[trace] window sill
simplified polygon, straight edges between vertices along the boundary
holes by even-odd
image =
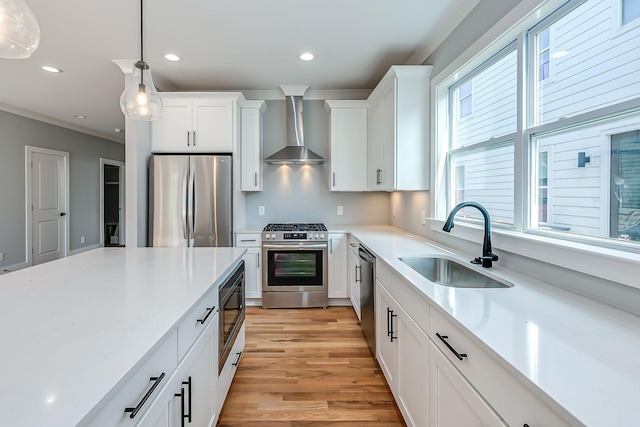
[[[520,232],[504,229],[491,228],[491,237],[493,250],[500,256],[500,251],[504,251],[578,272],[638,289],[640,289],[640,282],[637,277],[640,270],[640,254],[611,248],[595,246],[585,243],[559,239],[530,232]],[[457,221],[450,234],[442,230],[445,221],[437,220],[431,220],[431,230],[436,233],[436,237],[447,235],[464,240],[481,244],[483,236],[483,227]]]

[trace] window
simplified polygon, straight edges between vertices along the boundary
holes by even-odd
[[[539,33],[538,40],[538,81],[542,81],[548,79],[550,75],[550,31],[548,27]]]
[[[618,7],[614,1],[588,0],[571,0],[541,19],[534,12],[520,28],[492,45],[491,49],[477,56],[438,85],[436,102],[438,153],[448,172],[436,187],[436,215],[443,219],[453,206],[462,201],[475,201],[487,207],[494,225],[560,238],[640,250],[640,224],[640,70],[640,25],[621,34],[614,31],[616,23],[611,17],[619,6],[624,20],[640,18],[640,0],[622,0]],[[473,88],[473,114],[461,121],[461,101],[468,85]],[[460,214],[472,222],[480,218],[474,209]],[[446,116],[447,126],[442,126],[441,116]]]
[[[460,118],[466,117],[472,114],[472,83],[473,82],[469,81],[460,86],[459,90],[459,94],[460,100],[459,99],[460,107],[459,109],[460,113]]]
[[[622,20],[622,24],[624,25],[640,17],[640,0],[621,0]]]

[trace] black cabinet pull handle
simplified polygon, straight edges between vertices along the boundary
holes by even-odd
[[[199,323],[204,324],[213,311],[214,311],[216,307],[214,305],[213,307],[207,308],[207,312],[203,318],[201,319],[197,319],[197,323]]]
[[[173,396],[178,397],[180,397],[181,401],[181,427],[184,427],[185,425],[184,419],[186,418],[185,413],[185,398],[184,400],[185,394],[185,390],[183,386],[180,393],[177,393]]]
[[[459,353],[447,342],[448,336],[446,335],[441,335],[438,333],[436,333],[437,336],[447,347],[459,360],[462,360],[467,357],[467,354],[463,353]]]
[[[236,359],[234,363],[232,363],[232,366],[238,366],[239,362],[239,361],[241,357],[242,352],[238,352],[240,353],[237,353],[237,355]]]
[[[390,314],[391,316],[391,311],[389,307],[387,309],[387,336],[389,336],[392,334],[391,327],[390,318],[391,320]]]
[[[151,395],[165,376],[164,371],[160,376],[156,377],[150,377],[150,381],[154,381],[154,383],[144,396],[140,402],[133,408],[125,408],[124,412],[128,412],[132,413],[129,416],[132,420],[142,408]]]
[[[398,338],[397,336],[394,336],[393,317],[394,318],[398,316],[392,313],[395,311],[391,310],[390,321],[390,327],[391,325],[390,332],[390,341],[392,342]]]

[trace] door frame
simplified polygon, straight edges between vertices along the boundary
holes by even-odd
[[[59,156],[64,158],[65,190],[65,205],[64,209],[67,214],[64,218],[65,224],[65,232],[64,257],[68,257],[70,245],[70,235],[69,210],[70,202],[69,198],[70,194],[69,187],[70,187],[69,168],[69,153],[67,152],[26,145],[25,149],[25,207],[26,229],[25,236],[26,242],[25,246],[26,250],[25,257],[27,266],[33,266],[33,248],[32,235],[33,237],[32,210],[33,184],[32,179],[32,154],[37,153]]]
[[[119,239],[120,245],[126,245],[125,236],[126,236],[125,223],[126,213],[125,188],[125,162],[103,158],[100,158],[99,185],[100,189],[99,194],[99,199],[100,203],[99,214],[100,218],[99,223],[99,235],[100,247],[104,247],[104,175],[104,166],[107,165],[119,167],[119,202],[121,209],[119,217],[120,221],[119,228]]]

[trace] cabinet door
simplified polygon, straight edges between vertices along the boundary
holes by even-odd
[[[330,164],[331,169],[330,186],[330,191],[363,191],[367,189],[367,158],[366,154],[367,146],[367,112],[366,107],[353,107],[349,108],[331,108],[330,127],[330,151],[331,155]]]
[[[229,100],[203,99],[193,99],[193,138],[192,143],[194,151],[200,152],[223,153],[231,153],[233,150],[233,113],[232,115],[233,102]]]
[[[398,304],[397,308],[398,332],[398,405],[408,426],[420,427],[429,425],[428,413],[429,403],[428,395],[429,391],[429,371],[428,367],[429,349],[429,338]]]
[[[372,106],[369,112],[368,123],[369,130],[368,137],[367,166],[368,173],[367,178],[367,185],[369,190],[376,191],[381,189],[380,186],[382,184],[381,177],[383,162],[381,125],[382,117],[382,107],[380,101]]]
[[[191,417],[184,418],[186,426],[190,418],[190,423],[197,426],[209,426],[214,416],[214,388],[217,375],[214,356],[217,351],[218,314],[216,314],[200,336],[192,348],[187,354],[178,368],[178,375],[181,381],[174,393],[174,399],[171,414],[171,425],[177,427],[181,426],[183,417]]]
[[[261,298],[262,290],[261,248],[247,248],[247,251],[243,257],[245,264],[245,286],[246,298]]]
[[[395,301],[385,288],[376,280],[375,308],[376,328],[376,349],[378,362],[384,374],[388,384],[397,401],[397,372],[398,360],[397,337],[397,317]]]
[[[260,108],[242,108],[242,122],[241,126],[242,130],[241,140],[242,164],[242,191],[262,191],[263,187],[262,135],[262,113]]]
[[[360,299],[360,282],[361,278],[360,265],[360,259],[357,252],[358,246],[357,244],[350,244],[349,252],[348,275],[348,284],[350,288],[350,300],[359,320],[361,320]]]
[[[380,179],[381,183],[377,186],[379,190],[391,190],[395,189],[395,185],[396,133],[396,92],[394,87],[391,87],[386,93],[381,101],[381,120],[380,127],[381,139],[380,148],[382,153],[381,158],[382,170]]]
[[[160,119],[156,121],[152,122],[151,139],[151,151],[155,153],[166,152],[184,152],[191,149],[192,139],[192,132],[191,101],[184,98],[163,97],[163,111]]]
[[[461,426],[470,427],[507,426],[502,420],[434,344],[429,342],[429,364],[430,388],[429,393],[430,421],[428,425],[432,427],[457,427]]]
[[[331,233],[329,236],[329,243],[328,268],[329,272],[328,293],[328,298],[348,298],[347,271],[347,235],[342,233],[338,234]]]

